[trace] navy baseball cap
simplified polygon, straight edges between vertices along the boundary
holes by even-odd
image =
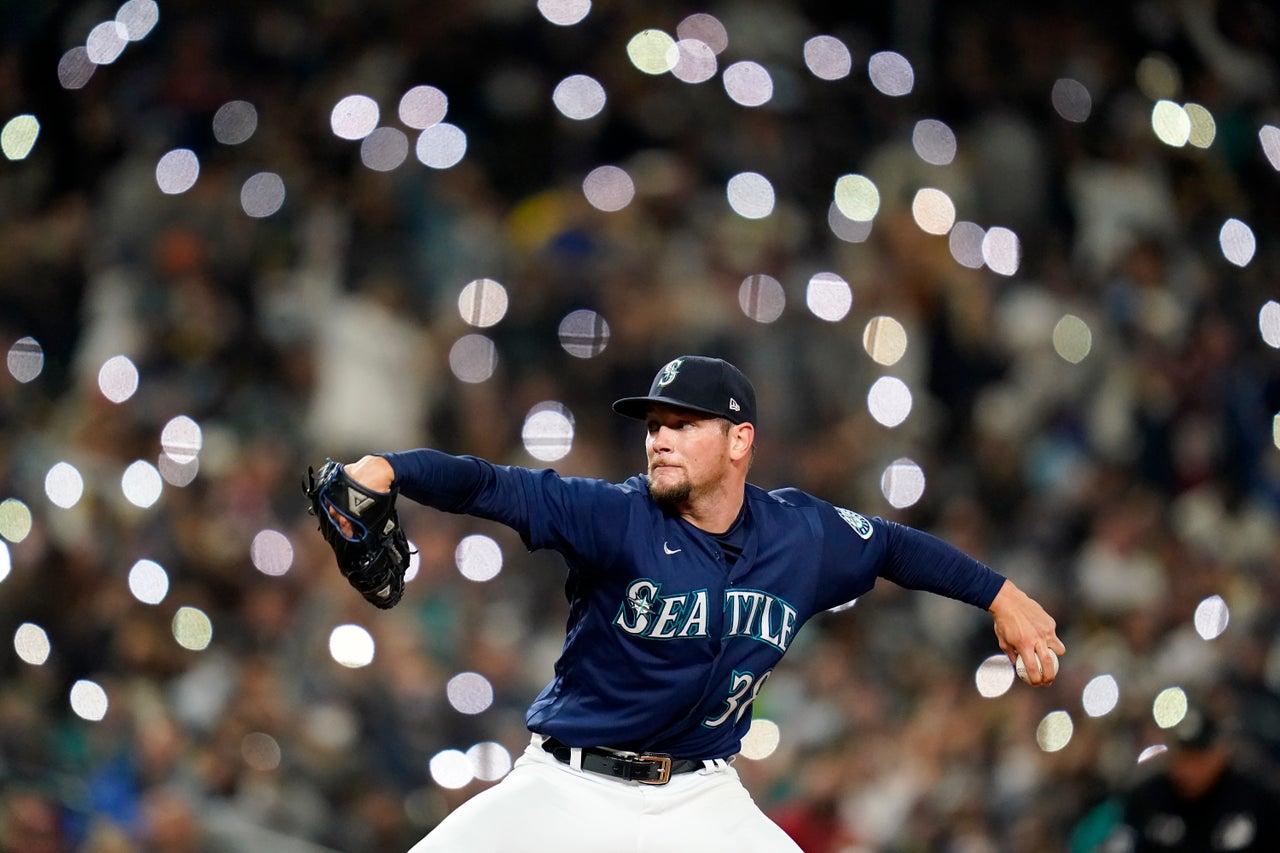
[[[613,410],[619,414],[636,419],[644,419],[649,405],[661,404],[724,418],[735,424],[754,423],[756,418],[756,398],[754,388],[744,374],[731,364],[721,359],[703,356],[682,356],[672,360],[661,369],[654,378],[648,396],[622,398],[613,403]]]

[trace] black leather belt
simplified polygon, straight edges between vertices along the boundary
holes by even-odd
[[[638,753],[608,750],[600,748],[583,748],[581,765],[584,770],[624,780],[653,785],[667,784],[672,774],[685,773],[703,769],[704,761],[689,759],[673,759],[669,755],[657,753]],[[563,763],[569,764],[571,760],[571,747],[555,738],[545,736],[541,748]]]

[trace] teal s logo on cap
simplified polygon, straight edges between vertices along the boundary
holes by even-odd
[[[662,370],[655,384],[659,387],[665,387],[675,380],[682,365],[684,360],[683,358],[677,358],[668,363]]]

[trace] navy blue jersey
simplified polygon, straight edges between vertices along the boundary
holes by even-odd
[[[729,556],[718,538],[667,512],[650,497],[643,475],[618,484],[596,479],[562,477],[553,471],[500,466],[472,457],[454,457],[431,449],[387,454],[402,495],[438,509],[496,520],[514,529],[530,549],[553,549],[563,556],[569,568],[565,585],[569,608],[566,639],[552,679],[530,706],[526,719],[529,728],[575,746],[605,746],[691,758],[721,758],[735,754],[751,720],[751,704],[808,618],[865,594],[881,576],[907,587],[932,591],[985,608],[995,596],[1005,578],[941,540],[908,527],[841,508],[794,488],[767,492],[749,484]]]

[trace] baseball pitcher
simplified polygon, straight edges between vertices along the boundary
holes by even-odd
[[[938,538],[901,524],[859,514],[791,487],[767,492],[746,482],[754,449],[756,402],[753,386],[735,366],[716,358],[683,355],[660,368],[646,396],[619,399],[612,408],[645,424],[647,472],[620,483],[576,478],[425,449],[369,455],[346,467],[331,462],[306,484],[315,512],[350,583],[376,606],[391,607],[401,595],[408,554],[394,509],[397,494],[443,511],[493,519],[516,530],[530,549],[554,549],[566,560],[569,613],[566,637],[553,677],[527,710],[531,741],[503,781],[464,803],[414,847],[410,853],[575,853],[731,850],[740,853],[800,850],[755,804],[732,767],[759,693],[809,617],[870,592],[878,579],[949,597],[990,611],[999,645],[1012,661],[1021,655],[1033,684],[1051,684],[1064,648],[1051,617],[1008,579]]]

